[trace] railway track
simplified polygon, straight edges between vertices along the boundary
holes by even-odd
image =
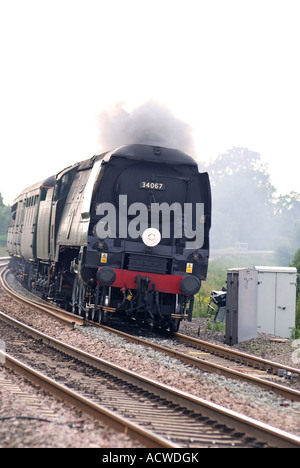
[[[182,412],[184,408],[185,410],[194,413],[188,417],[192,417],[193,423],[195,425],[195,419],[201,420],[201,425],[205,420],[205,427],[209,426],[210,428],[214,427],[214,430],[210,432],[210,440],[207,435],[205,439],[199,440],[195,440],[193,433],[202,433],[204,429],[200,427],[191,434],[190,432],[183,444],[178,446],[192,446],[191,444],[197,444],[194,446],[203,446],[203,444],[207,444],[204,446],[219,446],[215,444],[220,444],[220,446],[245,446],[246,442],[247,446],[252,446],[258,443],[258,445],[290,446],[299,446],[300,442],[299,438],[290,435],[284,432],[271,428],[266,425],[251,421],[250,428],[249,430],[248,423],[249,419],[226,410],[222,408],[219,414],[214,413],[216,409],[215,406],[207,402],[201,401],[202,406],[199,406],[199,399],[191,397],[193,398],[188,403],[185,397],[178,395],[182,392],[175,391],[175,393],[170,400],[172,405],[176,405],[176,409],[178,414],[178,407],[180,407]],[[124,431],[130,434],[135,434],[136,428],[134,424],[134,429],[128,427],[128,421],[124,423],[120,423],[118,420],[118,423],[112,423],[117,425],[116,429]],[[143,391],[150,392],[148,387],[149,383],[137,384],[135,379],[140,379],[140,376],[134,376],[134,383],[130,382],[130,385],[143,389]],[[166,387],[163,391],[163,397],[160,389],[158,393],[157,387],[155,387],[155,391],[151,389],[150,393],[154,395],[156,399],[158,398],[162,398],[165,400]],[[5,358],[7,362],[12,362],[11,366],[19,369],[23,366],[16,362],[16,358],[6,356]],[[158,413],[157,418],[151,416],[146,423],[146,427],[154,421],[161,421],[162,411],[162,407]],[[168,435],[164,443],[170,444],[174,446],[177,446],[178,439],[174,438],[175,442],[171,441]],[[185,424],[181,423],[178,419],[176,420],[174,419],[176,427],[185,427]],[[85,406],[85,411],[92,412],[93,416],[100,418],[94,412],[95,408],[87,410],[88,406]],[[51,311],[55,313],[59,310],[60,314],[64,314],[64,312],[56,308],[50,307]],[[271,432],[271,436],[264,433],[264,428],[267,427]],[[152,446],[153,442],[146,441],[145,436],[142,442],[148,445]],[[242,434],[246,434],[246,437],[240,439],[237,437],[237,433]],[[161,350],[159,351],[168,352],[164,349],[161,349],[162,347],[155,345],[156,349]],[[133,341],[134,339],[131,335],[127,335],[127,339]],[[121,377],[115,375],[115,368],[113,371],[113,377],[119,379]],[[229,439],[226,437],[229,437],[228,433],[234,434],[233,438]],[[193,365],[196,365],[192,362],[196,359],[194,357],[192,360],[188,360],[189,364],[193,363]],[[182,356],[182,360],[186,361],[187,357],[192,357],[190,356]],[[75,396],[70,397],[74,405],[75,400]],[[105,420],[108,416],[103,417],[103,413],[100,419]],[[218,436],[217,436],[215,431],[221,429]],[[138,343],[143,344],[140,339],[136,339]],[[154,344],[148,342],[145,344],[149,345],[154,346]],[[26,367],[25,375],[29,376],[28,375],[28,370]],[[79,324],[83,325],[85,321],[81,320]],[[46,340],[50,340],[50,336],[42,339]],[[135,408],[134,412],[135,416],[138,412]],[[45,308],[49,306],[43,304],[42,307]],[[174,350],[170,350],[170,354],[171,352],[174,356]],[[133,397],[134,402],[137,398],[137,396]],[[163,422],[163,426],[167,426],[165,422]],[[91,364],[94,369],[95,363]],[[109,329],[110,332],[117,331]],[[12,290],[10,290],[10,294],[13,294]],[[22,300],[19,296],[17,300]],[[40,379],[40,377],[35,377],[35,379]],[[52,382],[50,387],[51,387],[53,392]],[[233,413],[235,418],[232,420]],[[191,422],[189,420],[188,425],[189,426]],[[58,393],[62,392],[61,388]],[[31,299],[29,304],[31,307]],[[109,364],[105,363],[105,367]],[[214,370],[210,370],[211,372],[215,372]],[[118,397],[118,401],[122,400]],[[161,438],[159,435],[159,439],[161,442]],[[2,278],[5,277],[2,273]],[[72,317],[74,320],[74,317],[71,313]],[[75,358],[79,360],[78,356]],[[179,333],[176,337],[176,339],[178,335],[180,337]],[[91,357],[87,358],[91,360]],[[107,370],[103,371],[107,373]],[[179,442],[182,442],[181,438]],[[166,445],[160,445],[163,446],[168,446]],[[176,418],[178,415],[176,413]],[[197,415],[195,418],[195,413]],[[124,334],[121,335],[124,337]],[[120,379],[123,380],[123,377]],[[63,351],[64,353],[67,351]],[[176,357],[178,358],[178,354]],[[126,407],[129,405],[125,405]],[[138,426],[140,427],[140,423]],[[57,318],[56,316],[53,317]]]
[[[91,415],[136,438],[149,447],[186,447],[190,448],[205,447],[300,447],[300,438],[229,410],[144,377],[84,352],[41,333],[1,313],[1,334],[6,344],[6,353],[1,353],[6,365],[63,399],[70,402]]]
[[[131,342],[150,347],[155,350],[164,353],[181,361],[190,366],[196,367],[206,372],[215,373],[225,377],[243,381],[247,383],[256,385],[265,390],[273,392],[283,397],[292,401],[300,401],[300,391],[289,386],[290,382],[294,382],[297,387],[299,387],[300,377],[300,370],[292,367],[285,366],[244,353],[238,351],[234,351],[222,346],[216,345],[184,335],[177,333],[170,338],[168,345],[161,345],[150,339],[145,339],[135,335],[107,327],[101,326],[111,332],[117,334],[123,338]],[[282,382],[282,378],[277,375],[281,373],[289,377],[285,385],[277,382]],[[177,349],[178,343],[184,343],[185,347],[184,351]]]
[[[82,326],[87,323],[96,327],[100,327],[118,335],[129,341],[146,346],[169,355],[189,365],[194,366],[204,371],[216,373],[223,376],[256,385],[267,391],[271,391],[291,401],[300,401],[300,369],[286,366],[223,346],[214,344],[177,333],[172,336],[169,346],[159,344],[151,340],[112,328],[100,325],[60,309],[44,301],[37,302],[37,297],[25,290],[26,296],[30,295],[31,299],[26,298],[21,294],[16,293],[6,280],[10,270],[5,269],[0,276],[0,281],[7,292],[18,300],[36,308],[41,312],[46,313],[72,327],[76,324]],[[177,349],[179,343],[184,344],[184,350]],[[283,375],[289,379],[284,379],[278,375]]]

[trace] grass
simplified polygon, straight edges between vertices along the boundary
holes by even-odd
[[[208,272],[206,281],[202,282],[201,289],[199,293],[195,296],[194,316],[197,317],[205,315],[207,311],[207,307],[210,299],[211,290],[222,290],[223,287],[226,288],[227,272],[227,268],[241,267],[253,267],[256,265],[267,265],[265,266],[277,265],[273,254],[245,254],[241,255],[233,254],[231,255],[223,255],[213,259],[209,263]]]
[[[7,257],[8,255],[6,248],[2,246],[0,246],[0,257]]]

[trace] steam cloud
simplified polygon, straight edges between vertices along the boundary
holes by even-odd
[[[118,103],[113,108],[103,112],[99,116],[99,141],[104,152],[126,144],[147,144],[178,149],[186,152],[195,157],[195,147],[192,128],[186,123],[175,117],[169,109],[154,101],[150,100],[129,112],[125,110],[122,103]]]

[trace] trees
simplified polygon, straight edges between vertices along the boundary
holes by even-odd
[[[3,201],[3,198],[0,192],[0,247],[5,247],[6,243],[6,239],[10,218],[10,207],[5,205]]]
[[[297,278],[297,290],[296,288],[297,295],[300,294],[300,248],[298,248],[294,255],[291,265],[292,266],[296,268],[298,273]]]
[[[270,228],[272,220],[273,200],[275,189],[272,184],[266,167],[261,161],[259,154],[246,148],[234,147],[214,160],[207,168],[210,175],[212,186],[213,211],[212,244],[213,248],[228,247],[233,247],[235,242],[247,243],[250,249],[270,249],[272,245],[273,234]]]
[[[281,221],[279,222],[277,227],[278,231],[278,254],[281,260],[287,264],[291,259],[294,253],[300,244],[300,193],[292,192],[287,195],[280,195],[276,202],[274,216]]]
[[[295,326],[296,330],[296,334],[295,338],[300,338],[300,248],[298,248],[293,258],[291,265],[292,266],[296,267],[298,273],[297,278],[297,282],[296,293],[297,297],[296,308],[296,322]]]

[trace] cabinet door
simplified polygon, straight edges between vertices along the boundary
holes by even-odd
[[[277,275],[276,301],[275,318],[275,334],[284,337],[290,338],[292,330],[295,328],[295,316],[296,294],[296,281],[295,274],[291,273],[282,273],[278,272]]]
[[[239,296],[238,301],[238,336],[239,342],[254,338],[257,336],[257,305],[258,283],[258,271],[251,269],[242,269],[239,273],[239,285],[238,292]]]
[[[259,284],[258,285],[258,332],[266,333],[275,334],[275,322],[276,300],[276,273],[263,272],[259,272],[258,279]]]

